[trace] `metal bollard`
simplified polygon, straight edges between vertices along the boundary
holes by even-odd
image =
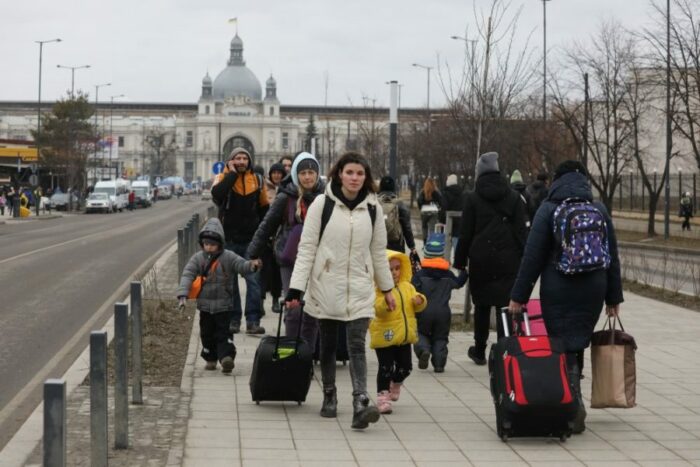
[[[142,284],[138,281],[133,281],[131,285],[130,295],[131,299],[131,320],[132,376],[132,404],[143,404],[142,383]]]
[[[191,240],[193,228],[191,220],[186,224],[186,247],[187,255],[186,255],[188,259],[193,255],[192,244],[192,240]]]
[[[64,379],[47,379],[44,384],[44,402],[43,445],[43,465],[46,467],[64,467],[66,464],[66,384]]]
[[[193,219],[198,231],[201,227],[201,221],[199,213],[195,213],[193,216]]]
[[[107,333],[103,331],[92,331],[90,335],[90,417],[91,449],[91,467],[106,467],[108,463],[108,402],[107,379]]]
[[[128,397],[127,393],[128,383],[128,370],[127,366],[128,356],[127,338],[128,326],[128,305],[125,303],[116,303],[114,309],[114,322],[115,336],[114,341],[115,363],[115,384],[114,397],[115,413],[114,417],[115,443],[114,445],[115,449],[128,449]]]
[[[186,257],[185,244],[185,229],[178,229],[177,233],[178,255],[178,267],[179,275],[181,276],[183,272],[185,264],[189,258]]]

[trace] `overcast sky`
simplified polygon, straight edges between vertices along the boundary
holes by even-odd
[[[3,21],[0,30],[0,100],[37,100],[39,47],[34,41],[60,37],[63,42],[44,45],[42,100],[56,99],[70,89],[70,70],[57,69],[57,64],[72,66],[90,64],[92,68],[75,72],[76,89],[86,89],[94,100],[94,84],[112,82],[111,88],[100,88],[100,101],[124,93],[128,102],[196,102],[200,94],[202,77],[208,70],[213,79],[225,67],[235,27],[226,21],[236,16],[247,65],[263,84],[271,72],[278,81],[278,96],[282,104],[322,105],[324,101],[324,73],[328,74],[328,103],[337,105],[360,104],[363,94],[377,99],[376,105],[388,105],[388,88],[384,83],[392,78],[402,83],[402,106],[424,106],[426,102],[426,72],[411,66],[413,62],[435,66],[437,55],[455,65],[462,61],[464,43],[450,39],[450,35],[461,35],[474,22],[472,0],[266,0],[204,0],[102,0],[90,2],[71,0],[0,0]],[[614,17],[627,27],[641,27],[650,16],[649,0],[553,0],[547,3],[549,57],[576,40],[585,40],[605,18]],[[540,55],[542,51],[542,2],[538,0],[511,0],[511,12],[524,5],[519,25],[522,37],[533,31],[531,47]],[[444,102],[433,73],[431,104],[435,107]],[[489,5],[491,0],[474,0],[478,9]]]

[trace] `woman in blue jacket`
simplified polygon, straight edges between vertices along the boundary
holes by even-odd
[[[579,161],[565,161],[557,167],[548,195],[535,214],[516,281],[511,292],[510,312],[519,312],[523,304],[527,303],[537,279],[541,276],[540,293],[543,317],[549,335],[563,339],[567,350],[567,363],[570,377],[579,398],[579,413],[574,423],[574,433],[584,432],[585,409],[581,398],[580,383],[584,350],[589,346],[591,337],[604,305],[608,315],[616,315],[623,300],[620,266],[616,238],[612,220],[605,206],[597,202],[592,203],[603,215],[606,222],[610,266],[587,272],[564,274],[556,268],[562,250],[555,239],[554,216],[556,208],[564,201],[573,198],[593,202],[593,197],[585,168]]]

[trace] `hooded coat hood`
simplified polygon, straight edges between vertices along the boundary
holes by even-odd
[[[422,312],[427,307],[427,300],[425,296],[417,292],[415,288],[411,283],[412,270],[409,258],[403,253],[387,250],[387,262],[397,258],[401,263],[399,283],[395,285],[391,292],[398,307],[393,311],[388,309],[383,293],[377,287],[375,302],[375,317],[370,324],[369,330],[370,334],[370,348],[380,348],[399,345],[412,344],[418,342],[416,313]],[[421,305],[415,307],[412,300],[417,294],[423,298]]]
[[[200,231],[199,236],[199,242],[201,247],[203,238],[208,238],[213,239],[219,241],[223,246],[225,238],[225,235],[223,226],[221,222],[218,218],[209,218]]]
[[[296,156],[293,162],[290,172],[293,182],[297,186],[299,186],[299,183],[297,171],[299,164],[304,160],[311,160],[316,163],[317,170],[318,174],[317,185],[320,178],[320,165],[315,157],[311,154],[307,152],[302,152]]]
[[[586,176],[577,172],[569,172],[556,179],[550,186],[548,195],[546,199],[557,204],[566,199],[574,197],[592,201],[593,197],[592,191],[590,185]]]

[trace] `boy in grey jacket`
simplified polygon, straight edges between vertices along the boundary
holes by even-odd
[[[180,306],[184,307],[192,284],[199,275],[204,277],[200,292],[196,299],[200,317],[200,336],[202,344],[201,356],[206,362],[205,370],[216,370],[217,360],[221,363],[223,373],[232,373],[236,351],[233,341],[233,335],[229,330],[229,316],[232,309],[232,298],[233,294],[232,279],[236,277],[235,272],[242,275],[256,272],[261,266],[261,260],[246,260],[233,252],[223,248],[225,235],[222,224],[216,217],[207,221],[199,234],[199,242],[202,249],[191,257],[184,269],[177,292]]]

